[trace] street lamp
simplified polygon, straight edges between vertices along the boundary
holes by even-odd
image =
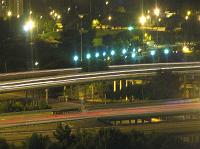
[[[156,53],[155,50],[151,50],[153,51],[150,51],[150,55],[153,56],[155,56]]]
[[[7,12],[7,16],[10,17],[12,16],[12,12],[10,10]]]
[[[169,54],[169,49],[167,48],[164,49],[164,54],[167,55]]]
[[[123,49],[122,52],[123,55],[126,54],[127,50],[125,49]]]
[[[128,29],[130,31],[134,30],[134,27],[133,26],[129,26]]]
[[[76,63],[77,62],[79,58],[76,54],[73,59]]]
[[[26,22],[23,27],[24,31],[26,32],[33,31],[31,30],[35,27],[35,23],[31,20],[30,20]]]
[[[91,54],[89,52],[86,56],[87,59],[89,60],[91,58]]]
[[[81,46],[80,44],[81,48],[81,63],[83,60],[83,38],[82,33],[83,35],[83,30],[84,30],[82,26],[84,25],[82,25],[82,21],[84,17],[84,15],[83,14],[79,14],[78,16],[81,21],[81,25],[80,30],[79,29],[81,40],[80,38],[81,42]]]
[[[106,55],[106,52],[103,52],[103,57],[107,56]]]
[[[95,55],[96,58],[98,58],[100,54],[97,52]]]
[[[24,24],[23,29],[26,33],[30,33],[30,42],[32,42],[32,35],[32,31],[35,26],[35,24],[33,20],[30,20],[28,21]],[[34,65],[33,62],[34,64],[33,59],[33,52],[32,43],[31,44],[31,66],[32,68],[31,69],[35,68],[34,67]]]
[[[111,56],[114,56],[115,55],[115,51],[113,49],[111,52]]]
[[[139,23],[143,26],[146,22],[147,20],[145,16],[143,14],[139,19]]]
[[[160,9],[156,7],[154,10],[154,14],[157,18],[160,14]]]
[[[136,57],[136,53],[132,53],[131,57],[134,58]]]

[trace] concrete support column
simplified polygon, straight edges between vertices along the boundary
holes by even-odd
[[[29,91],[25,90],[25,94],[26,100],[28,97],[28,92]]]
[[[45,89],[45,99],[48,104],[49,94],[49,89]]]
[[[122,89],[123,85],[123,81],[121,79],[120,81],[120,92]]]
[[[117,90],[117,81],[114,81],[114,82],[113,86],[114,84],[113,88],[113,92],[116,92]]]
[[[128,101],[127,90],[128,84],[128,80],[126,80],[126,101]]]
[[[94,101],[94,85],[92,83],[91,93],[92,91],[92,101]]]
[[[68,98],[66,93],[67,89],[67,87],[65,85],[64,88],[63,93],[64,99],[67,103]]]

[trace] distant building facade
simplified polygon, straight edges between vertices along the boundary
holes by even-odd
[[[24,0],[0,0],[0,17],[3,17],[14,16],[18,17],[22,15],[24,11]]]

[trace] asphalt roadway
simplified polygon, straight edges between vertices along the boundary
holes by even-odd
[[[70,120],[78,120],[92,118],[97,118],[111,116],[115,116],[136,115],[153,114],[158,113],[156,114],[163,113],[179,112],[192,111],[199,111],[200,107],[200,102],[182,103],[177,102],[175,103],[169,103],[171,102],[159,105],[144,106],[138,107],[123,107],[119,108],[101,109],[97,110],[87,111],[76,113],[71,113],[60,115],[53,115],[49,112],[31,113],[22,114],[10,115],[0,115],[0,128],[12,126],[28,125],[33,124],[47,123],[63,121]]]

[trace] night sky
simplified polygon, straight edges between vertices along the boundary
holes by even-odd
[[[51,8],[54,8],[61,9],[65,7],[68,7],[72,2],[85,9],[88,8],[89,4],[89,0],[32,0],[32,7],[34,10],[41,11],[47,11]],[[164,10],[172,10],[183,9],[181,10],[188,9],[200,9],[200,0],[158,0],[158,5]],[[119,5],[121,5],[127,8],[128,9],[133,9],[139,10],[137,9],[141,8],[141,0],[110,0],[114,6]],[[144,9],[148,9],[154,7],[155,5],[156,0],[143,0],[144,5]],[[102,0],[92,0],[92,3],[101,3],[104,1]]]

